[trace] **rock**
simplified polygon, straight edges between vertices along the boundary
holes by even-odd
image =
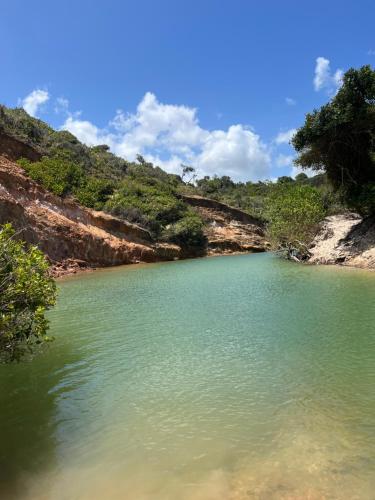
[[[319,231],[314,239],[310,248],[311,256],[308,263],[319,264],[338,264],[369,269],[375,269],[375,217],[363,219],[357,213],[346,213],[327,217],[322,223]]]
[[[0,155],[0,224],[11,222],[21,238],[30,243],[35,244],[43,251],[54,266],[54,275],[61,275],[73,270],[96,266],[109,266],[142,262],[154,262],[160,260],[173,260],[179,254],[179,246],[164,244],[160,247],[154,247],[148,231],[134,224],[116,218],[104,213],[84,208],[70,199],[63,199],[52,194],[26,176],[23,170],[15,163]]]
[[[270,246],[265,237],[263,225],[261,221],[242,211],[217,201],[197,196],[183,196],[184,201],[192,205],[198,212],[206,223],[205,234],[208,240],[207,253],[211,255],[231,253],[252,252],[265,252]]]

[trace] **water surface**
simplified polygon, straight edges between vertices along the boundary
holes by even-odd
[[[104,270],[60,281],[59,305],[49,314],[55,342],[41,354],[19,365],[0,367],[0,498],[23,500],[125,500],[341,499],[372,500],[375,496],[375,274],[338,268],[300,266],[261,254],[214,258]]]

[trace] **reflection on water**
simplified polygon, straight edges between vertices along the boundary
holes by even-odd
[[[62,281],[59,305],[51,314],[52,332],[58,340],[44,353],[24,364],[0,368],[1,399],[0,434],[1,498],[24,500],[98,500],[103,498],[116,500],[353,499],[366,500],[375,498],[375,306],[375,274],[337,269],[304,267],[282,262],[266,254],[197,260],[104,271]]]

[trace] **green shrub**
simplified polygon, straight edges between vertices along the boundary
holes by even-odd
[[[171,186],[153,177],[146,177],[134,178],[130,177],[123,180],[119,187],[105,204],[104,209],[109,212],[117,216],[128,218],[131,213],[135,214],[155,235],[159,235],[163,227],[180,219],[186,209],[185,204],[175,196],[176,194]]]
[[[351,193],[348,197],[350,206],[354,208],[364,215],[371,215],[375,214],[375,183],[368,183],[361,186],[358,190]]]
[[[87,207],[92,208],[96,210],[101,210],[106,202],[113,193],[114,191],[114,183],[110,181],[103,179],[94,178],[92,177],[85,180],[79,188],[74,191],[74,194],[78,202]]]
[[[84,173],[81,167],[67,159],[64,155],[52,157],[43,157],[39,162],[31,162],[26,159],[21,159],[17,162],[25,169],[29,176],[48,190],[59,196],[64,196],[73,192],[80,187],[84,180]]]
[[[307,247],[316,233],[317,225],[325,215],[325,211],[322,197],[319,191],[312,187],[304,185],[297,185],[283,184],[274,190],[267,200],[266,209],[266,214],[268,221],[268,237],[274,248],[283,249],[287,251],[288,256],[295,256],[299,258],[304,258],[307,254]]]
[[[34,344],[49,340],[46,334],[48,323],[44,315],[46,309],[54,305],[56,298],[56,287],[54,281],[48,274],[48,264],[43,254],[34,246],[27,248],[23,242],[15,239],[15,232],[9,223],[0,228],[0,361],[18,359],[26,352],[31,350]]]
[[[188,209],[182,218],[176,222],[167,226],[163,233],[162,238],[170,242],[175,243],[185,248],[194,247],[203,249],[207,242],[206,238],[203,231],[204,225],[200,216],[191,209]]]

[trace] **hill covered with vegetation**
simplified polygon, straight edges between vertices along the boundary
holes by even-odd
[[[241,209],[267,224],[269,238],[275,247],[295,248],[299,251],[311,241],[318,222],[325,216],[354,208],[363,215],[372,215],[375,209],[375,73],[368,65],[358,70],[351,69],[344,75],[343,84],[338,92],[327,104],[307,115],[305,123],[297,132],[292,142],[298,154],[296,163],[303,168],[315,169],[318,174],[312,178],[301,172],[293,179],[287,176],[280,177],[276,182],[234,182],[229,176],[195,179],[194,167],[181,165],[181,176],[168,173],[139,156],[134,163],[115,156],[106,145],[88,147],[67,131],[57,131],[42,121],[31,117],[23,109],[10,109],[0,105],[0,132],[13,137],[34,149],[39,155],[38,162],[24,158],[18,161],[30,176],[50,191],[62,197],[71,196],[84,206],[104,211],[147,228],[156,240],[177,243],[183,247],[199,249],[205,246],[204,223],[200,215],[183,200],[183,194],[204,196]],[[189,182],[184,178],[190,175]]]

